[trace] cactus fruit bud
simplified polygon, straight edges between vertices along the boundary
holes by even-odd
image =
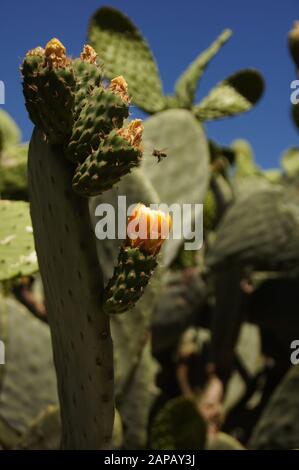
[[[82,52],[80,55],[80,59],[85,62],[92,64],[96,64],[97,62],[97,54],[93,48],[89,45],[84,45],[84,47]]]
[[[129,103],[130,99],[128,95],[128,86],[126,81],[123,76],[118,76],[111,80],[109,87],[110,90],[115,94],[120,96],[124,102]]]
[[[117,266],[115,268],[113,276],[110,280],[105,290],[103,308],[106,313],[111,314],[118,314],[123,313],[132,308],[143,294],[144,290],[150,279],[157,264],[157,255],[164,241],[168,235],[172,225],[171,217],[165,214],[161,211],[154,211],[139,203],[134,209],[128,221],[127,232],[127,238],[120,250]],[[138,233],[136,238],[136,229]]]
[[[289,33],[288,38],[289,51],[297,68],[299,68],[299,21],[295,21],[293,28]]]
[[[47,44],[45,48],[45,52],[46,64],[50,68],[57,68],[64,67],[67,63],[66,49],[62,43],[57,39],[53,37]]]

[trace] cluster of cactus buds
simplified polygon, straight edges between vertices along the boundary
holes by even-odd
[[[32,121],[44,134],[49,144],[63,146],[64,156],[74,164],[73,190],[81,195],[88,196],[97,195],[110,188],[123,176],[140,163],[142,155],[142,145],[141,140],[143,128],[140,120],[133,121],[124,128],[124,120],[128,118],[130,100],[125,79],[121,76],[114,78],[106,88],[102,82],[102,69],[98,61],[97,54],[91,46],[85,45],[79,59],[72,59],[67,56],[65,47],[59,40],[54,38],[44,48],[38,47],[28,52],[22,65],[23,87],[27,110]]]
[[[105,312],[111,314],[122,313],[133,307],[141,296],[153,273],[153,271],[157,265],[157,256],[161,248],[163,243],[168,236],[172,226],[172,221],[170,215],[158,210],[153,210],[141,204],[137,204],[128,220],[127,231],[127,237],[125,242],[120,249],[117,266],[115,267],[114,274],[106,288],[104,298],[104,308]]]

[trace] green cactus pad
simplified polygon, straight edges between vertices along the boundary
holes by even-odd
[[[299,396],[298,392],[299,380],[299,366],[292,366],[289,370],[275,390],[263,412],[262,415],[255,428],[249,443],[250,449],[265,450],[286,450],[299,448]]]
[[[35,273],[38,269],[37,261],[32,231],[32,226],[29,211],[29,203],[18,201],[12,201],[0,200],[0,216],[1,220],[0,239],[0,281],[8,280],[20,276],[26,276]]]
[[[10,147],[0,161],[0,194],[3,199],[16,200],[28,200],[27,168],[27,162],[28,144]]]
[[[2,109],[0,109],[0,153],[5,150],[9,147],[17,145],[21,139],[21,132],[16,124],[12,118]]]
[[[84,196],[95,196],[111,188],[116,183],[134,167],[139,165],[142,155],[140,151],[129,144],[126,140],[121,137],[113,130],[101,145],[97,151],[92,152],[85,162],[77,167],[72,183],[73,190],[78,193]]]
[[[157,265],[156,256],[146,254],[138,248],[122,247],[119,254],[118,263],[115,269],[113,277],[109,282],[105,290],[103,307],[105,312],[111,314],[122,313],[132,308],[139,299],[143,293],[144,289],[148,283],[154,270]]]
[[[157,68],[151,50],[136,27],[129,18],[117,10],[109,7],[101,7],[93,16],[90,21],[88,35],[90,43],[105,63],[104,75],[110,79],[122,74],[128,82],[130,95],[134,104],[135,104],[148,113],[153,113],[161,111],[164,107],[164,100],[162,92],[162,87]]]
[[[153,424],[151,432],[151,448],[157,450],[199,450],[204,449],[206,440],[206,424],[196,407],[193,401],[180,397],[169,401],[157,415]]]
[[[56,378],[51,347],[51,337],[48,325],[36,318],[22,305],[11,297],[4,299],[7,310],[7,332],[5,373],[2,388],[0,392],[0,420],[3,419],[12,429],[20,434],[26,432],[33,421],[46,406],[58,403]]]
[[[193,109],[195,116],[201,121],[212,120],[234,115],[248,111],[257,103],[263,94],[264,86],[264,82],[262,77],[257,71],[248,69],[237,72],[221,82],[214,88],[212,90],[209,95],[205,98],[197,105]]]
[[[191,108],[194,101],[198,80],[200,79],[209,63],[231,36],[232,32],[229,30],[225,30],[209,47],[197,57],[177,81],[175,88],[175,94],[181,107]]]
[[[249,265],[254,266],[256,270],[286,270],[290,272],[298,267],[299,246],[298,235],[299,223],[298,196],[269,183],[270,188],[243,195],[226,212],[217,229],[216,237],[206,256],[206,265],[213,269],[219,269],[234,265],[241,266]]]
[[[123,101],[121,97],[102,87],[93,90],[81,112],[78,119],[74,125],[72,135],[66,150],[66,156],[72,161],[76,163],[81,162],[91,154],[92,149],[96,150],[99,146],[102,139],[105,134],[110,132],[114,127],[121,128],[124,120],[129,116],[129,109],[128,104]]]

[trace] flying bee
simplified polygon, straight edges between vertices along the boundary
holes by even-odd
[[[152,153],[152,156],[156,157],[158,159],[158,163],[163,159],[167,157],[167,153],[165,153],[167,149],[165,148],[166,149],[157,150],[159,149],[154,149]]]

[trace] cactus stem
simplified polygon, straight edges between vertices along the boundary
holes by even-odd
[[[95,236],[91,229],[87,200],[79,197],[71,190],[71,178],[70,164],[58,149],[54,149],[44,140],[41,131],[35,130],[31,141],[29,155],[29,186],[31,206],[31,214],[34,231],[35,242],[44,289],[49,322],[51,331],[55,366],[56,368],[62,423],[62,449],[109,449],[114,417],[113,362],[112,343],[110,333],[109,319],[100,308],[103,285],[102,274],[98,265],[95,244]]]

